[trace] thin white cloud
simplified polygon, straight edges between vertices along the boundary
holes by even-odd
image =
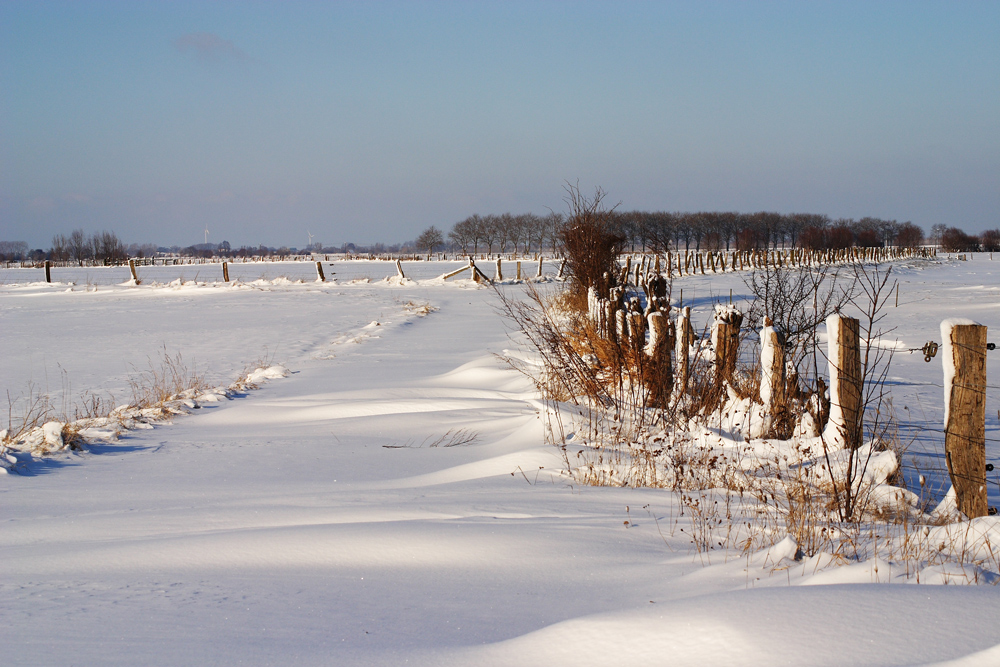
[[[192,53],[199,62],[210,63],[230,60],[250,62],[252,59],[232,42],[222,38],[215,34],[207,32],[196,32],[183,35],[174,40],[174,46],[180,53]]]

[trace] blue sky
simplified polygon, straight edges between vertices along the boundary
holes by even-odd
[[[625,209],[814,212],[840,217],[880,216],[930,226],[939,222],[973,231],[1000,226],[1000,3],[742,2],[304,2],[300,3],[90,2],[5,2],[0,5],[0,240],[27,240],[32,247],[48,247],[53,233],[113,228],[125,241],[186,245],[202,241],[206,225],[214,242],[305,246],[308,230],[327,245],[410,240],[431,223],[445,229],[471,213],[564,210],[562,185],[601,186]]]

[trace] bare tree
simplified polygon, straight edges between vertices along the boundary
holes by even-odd
[[[429,260],[431,253],[438,247],[444,243],[443,234],[433,225],[423,231],[416,241],[415,244],[418,249],[426,250]]]

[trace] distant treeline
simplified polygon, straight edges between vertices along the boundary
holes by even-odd
[[[942,224],[935,225],[926,240],[923,229],[912,223],[868,217],[859,219],[834,219],[818,214],[801,214],[714,212],[681,213],[673,212],[613,211],[609,217],[615,232],[625,239],[625,250],[662,252],[668,250],[747,250],[784,247],[799,247],[817,250],[853,247],[916,247],[930,242],[949,252],[1000,251],[1000,229],[992,229],[975,236]],[[446,237],[432,228],[417,240],[389,245],[378,243],[360,247],[348,242],[332,248],[315,241],[302,252],[328,253],[381,254],[443,249],[464,254],[530,253],[543,252],[560,253],[566,218],[557,212],[546,215],[504,213],[470,216],[455,224]],[[112,230],[88,234],[78,229],[68,235],[56,234],[49,249],[31,249],[22,241],[0,241],[0,261],[40,261],[45,259],[86,263],[115,264],[134,258],[155,256],[158,252],[193,257],[260,257],[293,255],[301,251],[290,247],[242,246],[233,250],[228,242],[167,248],[148,243],[125,245]]]
[[[40,249],[30,250],[25,242],[0,241],[0,261],[10,261],[39,260],[75,261],[81,264],[88,263],[97,263],[109,265],[122,263],[131,257],[141,257],[154,255],[158,248],[152,244],[131,244],[126,246],[118,237],[115,232],[109,231],[96,232],[89,235],[82,230],[75,230],[69,235],[58,234],[53,237],[52,244],[48,251]]]
[[[609,218],[616,232],[626,240],[626,249],[631,251],[700,250],[746,250],[782,247],[804,247],[814,249],[836,249],[854,246],[871,247],[896,246],[915,247],[924,242],[924,231],[913,223],[867,217],[860,220],[846,219],[831,220],[828,216],[813,214],[710,212],[683,213],[631,211],[612,213]],[[455,224],[448,237],[453,246],[468,252],[529,252],[535,250],[557,250],[565,218],[558,213],[545,216],[504,214],[500,215],[473,215]]]
[[[802,214],[715,212],[678,213],[674,212],[615,211],[609,217],[611,226],[624,240],[628,251],[707,250],[748,250],[785,247],[798,247],[819,250],[855,247],[916,247],[925,244],[924,230],[912,223],[869,217],[859,219],[834,219],[818,214]],[[561,214],[542,215],[505,213],[501,215],[473,215],[455,224],[448,237],[452,249],[468,253],[528,253],[536,251],[558,252],[565,220]],[[969,235],[957,228],[936,224],[928,240],[949,251],[1000,250],[1000,230],[989,230],[978,236]]]

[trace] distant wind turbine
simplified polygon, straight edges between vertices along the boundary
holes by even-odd
[[[204,231],[205,239],[205,244],[209,243],[208,242],[209,231],[207,225],[206,226]]]
[[[311,249],[312,245],[312,238],[314,238],[314,236],[307,229],[307,233],[309,238],[309,242],[307,246],[307,248]]]

